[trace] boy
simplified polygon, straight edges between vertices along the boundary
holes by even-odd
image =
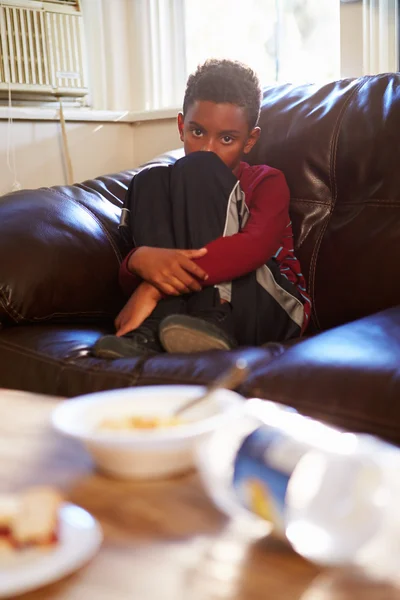
[[[193,352],[214,349],[230,349],[238,345],[258,345],[271,341],[282,341],[301,335],[309,319],[310,305],[299,263],[294,256],[292,230],[289,215],[289,192],[282,172],[264,165],[250,166],[240,159],[248,154],[259,138],[260,129],[257,125],[260,111],[261,93],[259,82],[253,71],[240,63],[227,60],[209,60],[188,78],[182,112],[178,116],[179,135],[184,145],[185,156],[172,165],[150,167],[135,175],[128,190],[122,219],[128,227],[133,248],[120,267],[120,282],[124,290],[132,295],[116,319],[117,334],[101,337],[93,348],[96,356],[114,358],[162,352]]]

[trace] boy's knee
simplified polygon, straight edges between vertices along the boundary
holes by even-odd
[[[186,171],[190,173],[198,173],[206,169],[208,172],[213,169],[219,169],[231,173],[230,169],[224,163],[218,155],[213,152],[207,151],[195,151],[183,157],[176,162],[174,166],[181,171]]]

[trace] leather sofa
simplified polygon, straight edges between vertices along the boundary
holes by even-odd
[[[252,372],[240,391],[245,395],[272,399],[342,427],[370,432],[400,443],[400,261],[397,254],[400,244],[400,74],[384,74],[322,85],[284,86],[265,88],[261,119],[262,136],[250,157],[250,163],[267,163],[284,171],[291,191],[291,211],[296,244],[313,302],[312,323],[306,336],[295,344],[272,344],[259,348],[243,348],[230,352],[212,352],[194,355],[172,355],[108,361],[91,357],[90,348],[101,334],[112,331],[112,321],[123,302],[117,280],[119,265],[126,251],[117,229],[123,197],[134,171],[122,172],[71,186],[19,191],[0,198],[0,386],[67,397],[110,388],[167,383],[208,383],[240,355],[247,358]],[[175,161],[181,150],[159,157],[155,162]]]

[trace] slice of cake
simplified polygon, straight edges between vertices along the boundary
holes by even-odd
[[[0,496],[0,538],[4,544],[8,544],[16,548],[23,548],[31,546],[43,546],[55,543],[58,539],[59,511],[62,501],[60,494],[51,487],[38,487],[29,489],[16,496]]]
[[[7,550],[13,547],[12,536],[12,528],[20,507],[20,498],[16,495],[0,495],[0,550]]]

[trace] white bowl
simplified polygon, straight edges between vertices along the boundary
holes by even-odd
[[[57,430],[64,434],[81,440],[101,470],[116,477],[125,478],[154,478],[171,476],[189,469],[195,465],[195,448],[198,442],[203,440],[222,424],[229,414],[244,402],[243,397],[234,392],[226,390],[218,390],[207,400],[187,411],[182,417],[189,420],[184,424],[170,427],[147,430],[102,430],[98,428],[102,421],[109,418],[116,419],[126,416],[148,416],[165,417],[189,399],[203,394],[206,388],[199,386],[170,385],[127,388],[90,394],[64,401],[53,411],[52,422]]]

